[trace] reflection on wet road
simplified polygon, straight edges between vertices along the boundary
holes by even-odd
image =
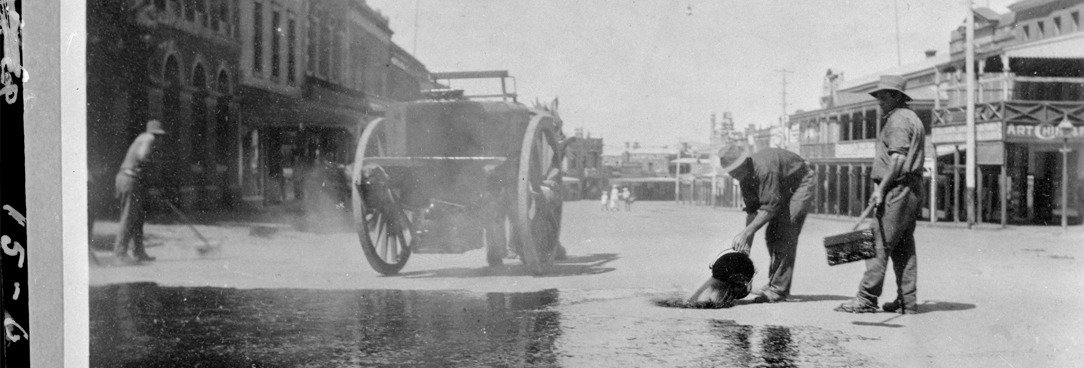
[[[215,288],[161,287],[148,283],[94,287],[90,289],[90,366],[95,367],[321,367],[360,366],[554,366],[553,342],[559,333],[558,314],[545,308],[557,302],[556,289],[533,293],[475,294],[454,292],[381,290],[338,291],[282,289],[274,290],[246,290]]]
[[[840,349],[838,335],[811,327],[749,326],[715,319],[635,317],[612,314],[612,306],[603,306],[600,314],[560,313],[558,290],[546,290],[530,293],[478,293],[450,291],[254,289],[161,287],[151,282],[90,287],[90,366],[95,367],[326,367],[384,366],[442,367],[447,366],[726,366],[730,367],[867,366],[870,362]]]

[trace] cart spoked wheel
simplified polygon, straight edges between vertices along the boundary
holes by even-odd
[[[387,156],[382,124],[385,120],[377,119],[368,125],[361,136],[355,155],[352,190],[353,214],[361,245],[367,260],[374,270],[384,275],[390,275],[398,273],[406,263],[417,240],[413,230],[413,223],[417,211],[412,210],[402,202],[402,190],[393,185],[392,179],[384,168],[378,165],[364,162],[365,158]]]
[[[532,274],[539,275],[547,273],[551,268],[558,249],[562,208],[561,188],[562,183],[560,142],[553,118],[547,115],[540,114],[533,117],[527,128],[520,153],[517,197],[516,202],[517,234],[521,242],[519,249],[523,263]]]

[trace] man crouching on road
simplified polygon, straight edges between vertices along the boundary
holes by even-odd
[[[797,242],[805,220],[815,184],[816,177],[803,158],[793,152],[776,148],[767,148],[750,155],[748,149],[740,146],[729,146],[719,150],[720,164],[729,175],[740,182],[740,187],[747,214],[746,227],[734,237],[732,247],[736,251],[748,254],[755,233],[766,224],[765,238],[770,256],[769,283],[751,292],[757,295],[753,303],[772,303],[784,301],[789,296],[795,260]]]

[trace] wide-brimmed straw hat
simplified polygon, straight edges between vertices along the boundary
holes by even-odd
[[[907,102],[913,99],[905,92],[906,86],[906,79],[901,76],[893,75],[882,75],[875,89],[868,94],[876,98],[876,93],[881,91],[888,90],[896,91],[903,95]]]
[[[153,134],[167,134],[162,128],[162,123],[158,120],[149,120],[146,125],[146,131]]]
[[[718,152],[719,162],[723,172],[731,172],[740,166],[751,154],[750,150],[746,145],[738,144],[733,144],[722,147]]]

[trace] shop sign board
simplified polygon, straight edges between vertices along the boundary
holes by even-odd
[[[1016,142],[1041,142],[1059,140],[1067,137],[1070,140],[1084,140],[1084,126],[1079,125],[1075,125],[1068,135],[1061,131],[1055,124],[1045,123],[1038,124],[1020,123],[1008,123],[1006,127],[1006,135],[1007,141]]]
[[[853,143],[839,143],[836,147],[835,157],[840,158],[872,158],[875,154],[875,147],[874,142],[855,142]]]
[[[966,142],[967,125],[952,125],[950,126],[943,126],[933,127],[930,139],[933,144],[958,143]],[[976,124],[975,128],[976,132],[976,141],[999,141],[1003,139],[1002,128],[1002,122],[990,122],[984,123]]]

